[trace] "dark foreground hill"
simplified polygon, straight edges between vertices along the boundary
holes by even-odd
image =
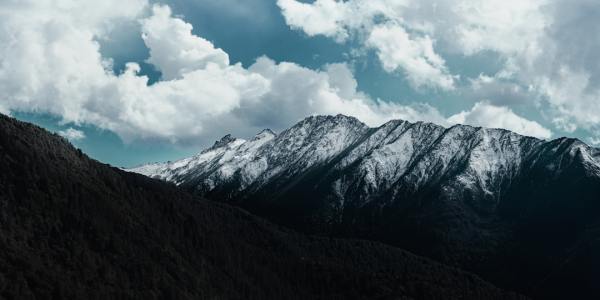
[[[436,263],[401,250],[372,242],[311,237],[298,234],[271,224],[236,208],[194,198],[170,184],[125,172],[90,159],[63,139],[35,126],[0,115],[0,299],[105,299],[109,298],[172,299],[345,299],[360,298],[383,299],[500,299],[519,298],[495,287],[468,273]]]

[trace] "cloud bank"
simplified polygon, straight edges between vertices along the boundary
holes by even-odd
[[[430,87],[450,90],[454,88],[454,77],[447,70],[444,59],[435,52],[433,47],[434,41],[426,30],[414,26],[410,27],[406,23],[402,14],[411,2],[406,0],[378,0],[374,1],[360,0],[339,1],[329,0],[317,0],[312,3],[306,3],[293,0],[278,0],[277,3],[281,9],[286,21],[291,28],[303,30],[309,36],[321,35],[332,38],[339,42],[344,42],[355,35],[366,48],[375,50],[383,68],[389,72],[403,72],[406,77],[415,88]]]
[[[445,66],[442,52],[468,57],[480,54],[492,53],[503,61],[503,68],[495,74],[482,74],[482,78],[472,78],[469,82],[477,80],[474,90],[468,90],[468,95],[488,100],[498,106],[518,104],[522,102],[539,107],[554,124],[557,129],[569,132],[582,128],[600,136],[600,54],[597,50],[600,46],[600,7],[595,0],[570,1],[564,0],[535,0],[529,1],[507,0],[442,0],[425,2],[414,0],[351,0],[345,1],[317,0],[311,4],[295,0],[277,0],[288,26],[305,32],[308,36],[321,35],[343,42],[352,39],[357,40],[365,49],[374,49],[385,71],[403,70],[408,80],[416,86],[428,85],[448,89],[457,85],[457,80]]]
[[[357,89],[357,83],[349,66],[345,64],[329,64],[318,70],[309,69],[294,63],[273,61],[267,57],[259,57],[248,69],[237,63],[231,63],[228,54],[207,40],[192,33],[192,25],[173,15],[168,5],[150,5],[144,0],[121,2],[110,0],[97,4],[63,1],[42,0],[38,1],[11,1],[0,3],[0,110],[4,112],[16,111],[49,113],[63,118],[66,123],[89,124],[115,132],[125,141],[152,140],[191,144],[205,144],[215,133],[232,132],[246,137],[266,127],[280,130],[309,115],[341,113],[354,116],[374,127],[390,119],[421,120],[445,124],[451,123],[434,108],[426,104],[402,105],[371,98]],[[452,87],[453,77],[447,74],[443,59],[433,51],[434,40],[421,37],[415,39],[405,31],[392,27],[381,27],[367,40],[383,56],[388,56],[386,40],[401,38],[412,47],[408,55],[392,55],[386,68],[421,72],[412,77],[415,85],[432,85],[447,89]],[[160,81],[150,85],[147,77],[139,74],[140,65],[130,62],[122,73],[114,74],[110,59],[102,56],[98,41],[119,23],[139,21],[143,40],[150,53],[147,62],[154,65],[163,75]],[[547,136],[544,132],[529,123],[521,129],[525,134]],[[331,29],[330,36],[343,41],[349,34]],[[519,121],[513,117],[488,124],[494,127],[504,127],[510,120]],[[452,122],[471,122],[477,118],[456,118]],[[72,130],[64,135],[79,138]],[[514,115],[511,110],[501,110],[503,114]]]

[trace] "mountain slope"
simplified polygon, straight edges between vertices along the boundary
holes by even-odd
[[[192,197],[173,185],[116,169],[92,160],[61,137],[49,134],[40,128],[0,115],[0,224],[0,299],[100,299],[113,298],[136,299],[351,299],[368,298],[391,299],[499,299],[520,297],[502,291],[470,274],[379,243],[304,236],[271,224],[236,208]]]
[[[600,151],[577,140],[564,138],[548,141],[522,136],[506,130],[481,128],[459,125],[447,128],[428,123],[392,121],[377,128],[370,128],[353,118],[340,115],[309,117],[278,135],[270,134],[263,140],[260,135],[249,141],[228,137],[197,156],[178,162],[147,166],[131,170],[153,177],[168,180],[204,196],[237,204],[277,222],[309,232],[368,238],[386,242],[438,260],[474,271],[501,285],[542,297],[563,297],[575,289],[582,295],[600,295],[600,291],[592,282],[599,279],[597,269],[580,273],[571,283],[562,285],[551,284],[549,278],[563,275],[563,267],[578,254],[580,244],[597,245],[598,235],[594,229],[600,222]],[[598,258],[593,254],[587,258],[590,264]]]

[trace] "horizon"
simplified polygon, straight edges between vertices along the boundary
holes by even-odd
[[[212,147],[221,140],[226,137],[230,137],[236,140],[242,140],[246,142],[265,131],[270,131],[277,137],[284,131],[302,122],[307,119],[314,117],[334,117],[341,116],[355,119],[371,129],[375,129],[383,127],[388,123],[398,121],[407,122],[411,124],[419,124],[417,123],[432,124],[447,129],[458,126],[464,126],[478,129],[499,130],[511,132],[522,137],[531,138],[547,142],[563,139],[571,139],[579,141],[592,148],[600,149],[600,147],[592,145],[576,137],[562,136],[558,136],[547,139],[521,134],[504,128],[485,127],[466,124],[455,124],[448,126],[441,125],[433,122],[425,121],[415,121],[413,122],[401,119],[392,119],[378,126],[369,126],[356,117],[342,114],[330,115],[323,114],[321,115],[311,115],[304,118],[291,125],[291,126],[280,131],[275,131],[269,128],[262,129],[254,134],[249,136],[235,136],[230,133],[225,133],[211,143],[209,143],[198,150],[190,154],[184,154],[184,156],[169,158],[165,160],[148,161],[142,162],[138,164],[126,166],[124,165],[117,165],[98,159],[83,149],[81,150],[92,158],[104,163],[106,163],[125,170],[138,168],[145,165],[149,165],[176,162],[198,154]],[[77,140],[74,141],[65,135],[65,133],[55,129],[51,126],[44,126],[22,119],[14,118],[18,120],[34,124],[53,133],[59,134],[68,140],[73,146],[78,147]]]
[[[318,0],[314,1],[279,0],[226,1],[221,2],[176,0],[162,1],[135,0],[114,12],[110,3],[87,5],[55,6],[51,3],[26,3],[1,5],[0,42],[14,39],[0,54],[7,63],[0,70],[0,111],[59,133],[98,160],[118,166],[132,166],[154,161],[175,160],[196,154],[227,133],[240,137],[250,137],[264,127],[279,132],[310,115],[340,113],[353,116],[374,128],[392,119],[429,122],[446,127],[456,124],[505,129],[524,135],[545,139],[564,137],[576,138],[595,148],[600,144],[600,67],[588,62],[599,61],[593,51],[600,42],[598,35],[600,9],[590,1],[571,3],[560,0],[543,0],[526,3],[493,1],[459,3],[455,0],[437,1],[421,5],[411,2],[381,10],[378,2]],[[20,9],[27,18],[14,18],[11,12]]]
[[[338,114],[334,115],[313,115],[305,117],[282,131],[274,131],[269,128],[265,128],[251,136],[242,137],[234,136],[229,133],[224,134],[221,138],[215,140],[212,145],[208,145],[192,155],[163,161],[151,161],[132,166],[118,166],[125,170],[130,170],[147,165],[168,163],[172,163],[186,159],[199,154],[211,148],[224,139],[228,137],[234,140],[241,140],[245,142],[251,141],[255,137],[266,131],[271,132],[276,138],[283,132],[310,118],[317,117],[337,117],[339,116],[356,119],[370,129],[376,129],[383,128],[387,123],[400,121],[412,124],[417,124],[421,123],[426,124],[432,124],[447,129],[459,126],[464,126],[477,129],[497,130],[510,132],[525,138],[531,138],[546,142],[550,142],[563,139],[570,139],[578,141],[592,148],[600,149],[600,147],[596,147],[587,143],[576,137],[561,136],[548,139],[539,138],[531,136],[520,134],[510,130],[502,128],[485,127],[466,124],[454,124],[450,126],[444,126],[436,123],[425,121],[417,121],[413,122],[400,119],[394,119],[390,120],[385,123],[378,126],[370,126],[366,124],[359,119],[355,117],[342,114]]]

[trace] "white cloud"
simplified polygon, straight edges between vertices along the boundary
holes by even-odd
[[[111,63],[100,56],[98,43],[93,38],[103,36],[113,24],[123,19],[133,18],[142,12],[146,4],[144,1],[104,1],[92,4],[78,1],[11,1],[0,2],[0,96],[4,110],[37,111],[46,112],[61,116],[70,121],[79,121],[86,118],[85,106],[98,86],[105,85],[112,75],[105,68]]]
[[[448,90],[454,88],[454,78],[446,68],[444,59],[435,52],[433,48],[434,40],[422,30],[426,27],[416,25],[411,27],[405,21],[402,14],[411,2],[410,0],[378,0],[374,1],[358,0],[341,1],[329,0],[318,0],[313,3],[304,3],[293,0],[278,0],[277,4],[281,9],[288,25],[293,28],[302,30],[309,36],[321,35],[333,38],[339,42],[345,42],[350,36],[355,36],[367,47],[375,50],[384,69],[388,72],[402,71],[407,77],[410,83],[417,88],[426,86]],[[377,19],[383,20],[377,23]]]
[[[150,57],[147,61],[159,69],[162,73],[163,79],[167,80],[179,78],[184,74],[199,69],[205,69],[208,64],[215,64],[220,68],[226,68],[229,64],[229,57],[222,49],[215,49],[212,43],[200,37],[192,35],[192,25],[180,19],[171,17],[171,9],[167,6],[153,6],[153,16],[141,21],[143,36],[143,40],[150,50]]]
[[[443,119],[435,109],[424,105],[404,106],[371,99],[357,90],[357,82],[346,64],[332,64],[321,70],[312,70],[293,63],[277,63],[265,56],[247,69],[240,64],[231,64],[226,53],[205,39],[193,35],[191,25],[173,16],[168,6],[153,6],[149,16],[143,17],[147,7],[143,1],[136,5],[112,3],[113,7],[120,7],[119,13],[104,9],[106,4],[99,4],[98,8],[67,1],[57,8],[49,2],[23,2],[0,5],[0,61],[0,107],[6,111],[46,112],[63,118],[64,122],[87,123],[115,132],[125,141],[144,139],[161,140],[182,143],[202,143],[227,130],[244,137],[266,127],[279,130],[308,115],[342,113],[355,116],[375,126],[392,118],[419,119]],[[163,79],[149,86],[147,77],[139,74],[140,66],[130,62],[122,74],[114,74],[110,67],[110,60],[102,57],[96,38],[101,38],[111,25],[123,20],[139,20],[144,41],[151,52],[148,61],[164,73]]]
[[[529,20],[517,22],[514,26],[506,26],[515,36],[509,40],[514,46],[497,46],[489,49],[499,52],[506,60],[505,69],[495,78],[509,79],[529,88],[520,93],[520,97],[537,106],[559,131],[573,132],[577,129],[586,130],[593,134],[600,133],[600,60],[600,37],[597,33],[600,29],[600,7],[596,1],[590,0],[573,1],[559,0],[532,1],[521,1],[523,7],[518,6],[522,18],[514,18],[514,20]]]
[[[227,130],[237,135],[248,136],[267,126],[278,131],[309,115],[341,113],[357,117],[373,127],[391,119],[403,119],[411,121],[429,121],[444,125],[457,123],[506,128],[524,134],[547,138],[552,132],[535,122],[524,119],[508,108],[479,102],[472,109],[446,119],[438,110],[427,104],[402,105],[371,98],[358,90],[356,80],[347,64],[330,64],[319,70],[308,69],[294,63],[276,62],[263,56],[248,68],[230,62],[227,53],[200,37],[193,35],[191,25],[172,15],[168,6],[153,6],[150,10],[144,1],[102,4],[97,7],[65,1],[58,5],[49,1],[0,3],[0,111],[44,112],[63,117],[64,122],[87,123],[115,132],[125,141],[147,139],[186,143],[202,143]],[[390,70],[402,69],[414,84],[451,88],[453,79],[446,70],[444,61],[434,50],[436,44],[431,37],[436,31],[426,24],[412,25],[410,32],[404,24],[382,23],[371,26],[365,41],[380,54],[384,67]],[[101,38],[122,20],[139,22],[150,56],[147,60],[163,72],[163,79],[149,86],[147,77],[139,74],[140,66],[131,62],[122,74],[113,74],[109,59],[102,57],[97,40]],[[563,79],[565,87],[553,92],[554,80],[546,89],[556,99],[564,98],[563,106],[571,105],[564,90],[568,86],[572,92],[581,94],[594,78],[583,76]],[[408,1],[379,1],[379,6],[353,0],[345,2],[335,2],[335,5],[351,5],[348,10],[369,15],[380,14],[388,7],[403,7]],[[315,26],[316,34],[321,30],[333,37],[340,38],[368,23],[340,17],[342,32],[327,31],[325,27]],[[581,105],[571,107],[564,112],[589,113]],[[498,78],[481,76],[480,81],[488,84]],[[110,5],[122,7],[119,12],[106,8]],[[400,55],[393,49],[398,47],[408,50]],[[391,12],[385,12],[390,20],[397,17]],[[589,104],[593,104],[593,98],[586,98]]]
[[[526,53],[530,51],[535,52],[540,50],[536,41],[550,21],[543,8],[551,1],[545,0],[531,0],[527,1],[513,0],[476,0],[472,1],[456,0],[437,1],[436,12],[436,20],[432,21],[440,34],[446,36],[446,40],[462,53],[468,55],[490,50],[505,54],[512,53]],[[421,13],[430,13],[427,8]]]
[[[412,39],[402,27],[389,24],[375,26],[369,34],[366,45],[375,49],[383,67],[386,71],[391,72],[395,71],[399,69],[403,70],[411,83],[416,87],[426,86],[437,87],[447,90],[453,89],[454,85],[454,78],[448,74],[445,65],[445,61],[437,54],[433,51],[433,42],[429,36],[420,37],[416,39]]]
[[[63,130],[58,132],[58,134],[72,141],[77,141],[85,138],[86,137],[84,132],[73,128],[69,128],[65,130]]]
[[[461,85],[445,67],[444,58],[438,53],[449,53],[461,56],[468,62],[469,58],[478,54],[493,55],[504,63],[500,72],[486,76],[493,80],[459,87],[464,95],[476,100],[487,99],[498,105],[527,105],[538,108],[560,130],[572,131],[579,128],[600,134],[600,54],[597,50],[600,46],[600,7],[597,0],[570,1],[566,0],[445,0],[429,1],[407,0],[350,0],[346,1],[318,0],[313,3],[302,3],[296,0],[279,0],[278,4],[286,21],[292,28],[303,30],[309,35],[322,35],[334,38],[340,42],[353,38],[365,47],[374,49],[386,71],[402,70],[414,86],[425,85],[447,88],[452,82],[454,86]],[[368,39],[378,32],[384,39]],[[427,78],[427,85],[423,81],[419,78]],[[415,67],[415,62],[419,62],[420,67]]]
[[[342,41],[353,35],[358,37],[367,36],[381,24],[390,24],[407,32],[424,37],[433,35],[451,46],[450,50],[454,50],[466,55],[471,55],[482,51],[491,50],[503,53],[513,53],[539,50],[536,41],[550,21],[544,10],[551,0],[533,0],[529,1],[511,0],[443,0],[425,2],[417,0],[350,0],[346,1],[328,0],[318,0],[312,3],[304,3],[297,0],[277,0],[288,25],[295,29],[301,29],[310,36],[322,35]],[[400,46],[395,51],[404,51]]]
[[[292,0],[279,0],[278,5],[280,6],[288,24],[293,28],[302,29],[308,36],[322,35],[334,38],[339,41],[345,40],[349,35],[344,25],[346,18],[350,15],[350,10],[344,2],[324,0],[316,0],[313,4],[303,3]]]
[[[466,124],[476,126],[507,129],[523,135],[536,137],[544,139],[548,139],[552,136],[552,132],[536,122],[528,120],[514,113],[510,108],[495,106],[485,102],[480,102],[475,104],[470,111],[464,111],[448,118],[448,123],[459,124]]]
[[[332,38],[339,42],[347,41],[350,37],[354,37],[364,46],[375,50],[384,69],[389,72],[403,71],[414,87],[429,86],[449,90],[455,87],[457,76],[453,76],[447,68],[445,60],[438,54],[436,44],[442,44],[446,51],[468,56],[487,51],[493,51],[506,55],[522,55],[528,57],[533,57],[543,51],[538,40],[551,20],[544,9],[550,0],[534,0],[530,1],[510,0],[447,0],[430,1],[408,0],[318,0],[312,3],[306,3],[295,0],[278,0],[278,4],[287,23],[291,28],[301,30],[310,36],[321,35]]]
[[[519,81],[509,78],[502,77],[502,74],[496,74],[496,76],[489,76],[481,73],[477,78],[468,78],[468,84],[458,89],[463,97],[467,99],[473,99],[477,101],[484,99],[494,105],[499,106],[509,106],[511,107],[531,105],[533,101],[532,91],[530,86],[525,86]]]
[[[332,64],[327,66],[321,71],[316,71],[302,67],[296,64],[284,62],[278,64],[266,57],[258,58],[256,63],[250,67],[249,71],[259,74],[265,78],[271,83],[269,92],[264,95],[256,102],[246,102],[238,109],[234,110],[235,114],[258,127],[264,127],[267,122],[279,128],[283,128],[289,125],[291,121],[295,122],[308,115],[319,114],[335,114],[339,113],[354,116],[372,126],[377,126],[391,119],[401,118],[414,121],[419,120],[436,121],[443,120],[440,114],[432,107],[423,104],[419,105],[406,106],[372,99],[367,95],[357,90],[357,83],[352,73],[346,64]]]

